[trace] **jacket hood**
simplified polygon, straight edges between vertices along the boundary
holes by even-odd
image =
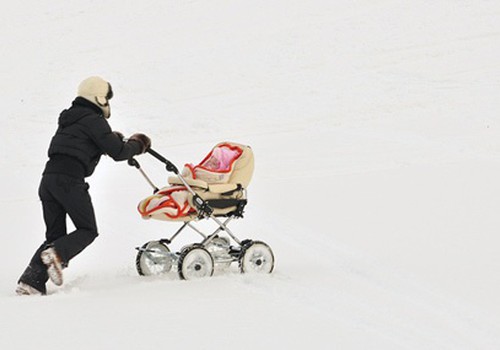
[[[59,117],[58,124],[63,127],[69,126],[90,115],[102,115],[102,112],[100,108],[89,101],[81,97],[77,97],[73,102],[70,108],[62,111]]]

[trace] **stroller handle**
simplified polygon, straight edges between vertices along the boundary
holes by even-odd
[[[167,171],[169,171],[174,173],[178,176],[179,172],[176,166],[171,162],[164,157],[162,155],[150,148],[145,151],[163,163],[166,164]]]

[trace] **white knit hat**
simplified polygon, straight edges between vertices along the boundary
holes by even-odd
[[[111,113],[110,112],[109,100],[113,97],[113,92],[111,86],[108,82],[101,78],[96,76],[93,76],[86,79],[81,82],[78,88],[78,96],[86,99],[100,107],[103,112],[104,118],[109,118]]]

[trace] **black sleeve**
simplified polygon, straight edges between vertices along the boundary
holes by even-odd
[[[142,148],[139,142],[133,141],[123,142],[118,135],[113,133],[107,121],[102,116],[92,118],[88,118],[87,126],[89,131],[89,136],[103,152],[111,157],[116,161],[120,161],[129,159],[135,155],[140,154]]]

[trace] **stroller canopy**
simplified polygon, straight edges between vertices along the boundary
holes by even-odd
[[[224,142],[215,146],[210,152],[198,165],[186,164],[183,173],[183,177],[192,179],[204,181],[208,184],[240,184],[243,188],[247,188],[252,177],[254,167],[253,158],[253,154],[249,146],[244,146],[239,144]]]

